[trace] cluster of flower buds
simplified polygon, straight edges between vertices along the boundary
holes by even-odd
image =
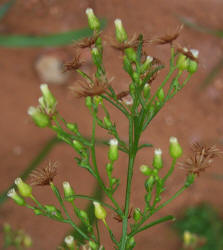
[[[39,106],[35,107],[31,106],[28,110],[28,114],[30,115],[34,122],[38,127],[45,127],[50,126],[51,122],[50,116],[54,115],[56,108],[57,103],[56,99],[53,95],[49,89],[47,84],[41,84],[40,87],[42,93],[42,97],[39,98]]]

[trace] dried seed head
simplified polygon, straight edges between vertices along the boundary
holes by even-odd
[[[159,36],[154,38],[150,40],[147,40],[146,43],[154,45],[161,45],[168,44],[172,45],[173,41],[177,39],[178,38],[183,27],[183,25],[181,25],[176,28],[175,32],[171,33],[167,33],[164,35]]]
[[[199,173],[205,171],[206,168],[211,167],[211,164],[215,158],[219,157],[222,153],[215,145],[211,146],[202,145],[198,143],[194,143],[191,149],[192,153],[192,154],[190,157],[183,162],[179,163],[180,167],[185,170],[186,170],[188,175],[191,174],[195,174],[198,176],[201,174]]]
[[[30,175],[31,179],[31,185],[35,186],[39,186],[50,185],[51,181],[52,183],[54,178],[57,174],[57,170],[58,164],[55,162],[50,161],[46,167],[42,169],[38,169],[33,171]]]
[[[82,55],[79,54],[75,54],[75,55],[72,61],[65,64],[64,65],[64,71],[62,72],[66,73],[65,72],[78,69],[82,66],[83,62],[83,61],[80,60],[80,56]]]
[[[100,34],[101,33],[96,33],[98,34],[94,34],[92,37],[88,38],[85,38],[81,40],[74,44],[74,48],[79,48],[83,49],[86,48],[90,48],[94,45]]]
[[[78,82],[74,85],[76,86],[71,87],[72,92],[74,93],[75,97],[82,98],[80,97],[95,96],[100,95],[106,92],[107,88],[109,87],[109,83],[108,82],[103,80],[99,81],[98,79],[94,79],[94,81],[93,82],[81,81],[76,81]]]
[[[117,41],[116,39],[110,38],[109,39],[109,43],[113,48],[118,50],[123,51],[128,48],[137,48],[139,44],[139,36],[135,34],[134,34],[131,39],[129,39],[123,42],[122,43]]]

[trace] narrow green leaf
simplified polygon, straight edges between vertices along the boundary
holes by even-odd
[[[0,20],[3,19],[3,18],[7,13],[15,2],[15,0],[11,0],[5,3],[0,6]]]
[[[25,47],[51,47],[64,46],[72,43],[75,41],[82,39],[86,37],[90,37],[92,34],[92,32],[89,27],[77,30],[64,32],[62,33],[51,34],[43,36],[20,35],[0,35],[0,46],[5,47],[18,47],[16,48]],[[106,20],[102,18],[101,23],[102,28],[104,28],[106,24]]]

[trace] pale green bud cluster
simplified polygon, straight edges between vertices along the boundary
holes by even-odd
[[[176,64],[176,65],[179,69],[183,71],[186,70],[190,73],[192,74],[196,72],[198,67],[198,63],[196,61],[189,58],[185,55],[184,54],[180,54],[178,57]],[[194,49],[191,49],[190,51],[186,48],[184,48],[182,49],[186,52],[190,52],[193,55],[193,57],[197,59],[199,54],[199,51]]]
[[[29,107],[28,111],[28,115],[30,115],[32,119],[37,126],[42,128],[47,127],[51,124],[50,120],[47,114],[43,113],[40,109],[39,107],[35,107],[31,106],[32,107]]]

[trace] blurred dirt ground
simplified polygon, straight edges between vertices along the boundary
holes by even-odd
[[[113,20],[120,17],[129,33],[142,32],[148,37],[157,34],[162,34],[169,30],[174,30],[180,23],[176,15],[186,17],[191,20],[216,29],[222,29],[223,17],[222,13],[223,5],[222,0],[188,0],[182,1],[172,0],[145,0],[137,1],[131,0],[125,1],[117,0],[103,1],[51,0],[33,1],[18,0],[7,16],[0,24],[0,32],[26,34],[45,34],[59,32],[87,26],[85,11],[86,7],[93,7],[97,16],[107,18],[108,25],[105,31],[105,36],[114,33]],[[0,103],[2,110],[0,129],[1,133],[0,156],[0,190],[4,191],[26,167],[41,149],[48,139],[53,136],[52,132],[46,129],[40,129],[34,126],[27,117],[27,108],[31,105],[36,105],[40,93],[39,86],[41,82],[34,69],[34,63],[40,55],[47,53],[63,54],[63,60],[71,59],[74,51],[71,45],[65,48],[0,49],[0,72],[1,80]],[[179,44],[200,50],[200,64],[199,71],[190,82],[158,115],[144,134],[143,140],[153,143],[155,147],[161,147],[164,152],[166,167],[164,171],[169,167],[168,144],[169,136],[177,136],[187,156],[191,143],[199,141],[211,144],[217,144],[222,150],[223,136],[222,126],[223,122],[222,108],[223,102],[223,72],[220,73],[212,84],[204,90],[200,90],[200,84],[210,69],[222,56],[222,40],[212,36],[184,28],[179,40]],[[47,250],[56,249],[69,227],[40,216],[34,216],[32,211],[16,206],[10,199],[0,209],[0,224],[7,222],[17,228],[21,227],[31,235],[34,243],[32,249],[37,250]],[[218,159],[213,168],[209,169],[197,179],[196,183],[188,190],[167,207],[160,211],[159,216],[172,214],[178,217],[186,206],[204,201],[209,202],[221,212],[223,204],[222,193],[223,176],[222,159]],[[77,167],[73,159],[74,153],[68,146],[60,144],[51,152],[48,158],[58,161],[60,166],[56,184],[61,187],[62,181],[69,180],[73,185],[77,193],[91,193],[95,182],[84,170]],[[66,120],[78,123],[81,131],[86,135],[90,134],[91,125],[89,121],[89,115],[83,100],[73,98],[69,92],[68,88],[77,78],[76,74],[72,74],[67,84],[59,86],[51,85],[50,87],[58,100],[58,109]],[[180,246],[180,240],[170,228],[171,223],[165,223],[142,233],[136,237],[137,245],[136,250],[178,250]],[[142,163],[151,164],[152,158],[152,149],[144,149],[136,160],[131,205],[143,208],[144,186],[144,178],[139,172],[138,168]],[[110,76],[115,76],[113,83],[115,89],[124,90],[128,87],[129,81],[126,74],[122,71],[120,54],[106,46],[105,63]],[[167,190],[163,196],[164,200],[179,187],[185,181],[185,173],[178,168],[169,181]],[[55,199],[48,187],[34,189],[34,193],[43,204],[55,204]],[[169,51],[168,45],[154,48],[146,48],[148,53],[159,58],[168,65]],[[117,122],[120,133],[123,138],[127,138],[127,121],[117,112],[112,110],[112,119]],[[119,162],[115,166],[115,176],[126,177],[127,163],[126,156],[121,154]],[[104,178],[106,178],[104,168],[106,161],[107,153],[106,148],[98,148],[97,153]],[[108,221],[117,236],[121,234],[121,225],[112,219],[113,214],[109,212]],[[107,233],[102,234],[102,241],[108,250],[113,249]],[[117,192],[117,200],[123,203],[124,183]],[[156,87],[163,78],[167,68],[152,85]],[[89,63],[85,70],[91,71],[94,67]],[[99,131],[98,136],[104,136],[103,131]],[[84,207],[85,203],[80,200],[80,206]],[[103,231],[103,225],[99,226]]]

